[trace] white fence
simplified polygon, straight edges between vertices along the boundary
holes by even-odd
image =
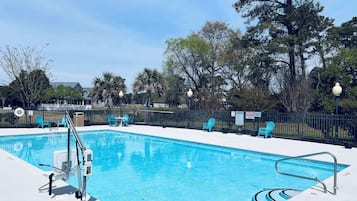
[[[85,105],[67,104],[41,104],[38,108],[38,110],[53,111],[59,111],[64,110],[62,111],[69,110],[91,110],[92,108],[92,106],[90,105]]]

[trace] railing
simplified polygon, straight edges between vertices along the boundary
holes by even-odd
[[[82,158],[83,156],[83,163],[85,160],[85,154],[86,148],[83,144],[76,130],[72,120],[67,110],[65,116],[65,117],[68,129],[68,133],[67,152],[67,160],[71,162],[70,155],[71,157],[70,138],[70,134],[72,130],[72,132],[76,142],[76,146],[78,145],[80,147]],[[87,181],[85,174],[81,180],[81,174],[80,163],[78,159],[78,148],[76,147],[77,149],[77,155],[78,165],[77,170],[78,183],[79,193],[76,192],[76,198],[81,198],[79,199],[83,200],[83,195],[85,201],[86,193],[86,179]],[[71,170],[67,167],[67,178],[69,175]]]
[[[332,157],[334,161],[334,179],[333,190],[333,194],[336,195],[337,187],[337,161],[336,157],[332,154],[328,152],[317,152],[319,153],[315,153],[298,156],[293,157],[289,157],[277,160],[275,164],[275,170],[280,174],[295,177],[299,178],[304,179],[310,180],[318,182],[323,185],[324,190],[325,194],[327,192],[327,188],[325,184],[320,180],[316,177],[315,178],[311,177],[304,176],[288,173],[279,171],[278,164],[283,161],[295,159],[299,158],[303,158],[313,156],[319,155],[326,154]]]
[[[69,104],[41,104],[38,108],[38,110],[55,111],[59,111],[76,110],[91,110],[92,108],[92,106],[91,105],[87,105]]]
[[[262,112],[260,118],[248,119],[244,119],[244,126],[236,126],[234,117],[231,116],[231,111],[227,110],[199,110],[177,109],[163,109],[166,111],[172,111],[172,114],[156,112],[157,110],[150,109],[142,110],[131,107],[122,107],[109,110],[84,110],[84,125],[102,125],[107,124],[107,116],[111,114],[117,116],[120,114],[129,114],[134,120],[130,123],[149,125],[171,127],[198,129],[202,129],[202,123],[207,121],[211,116],[217,120],[213,130],[217,131],[255,135],[260,127],[265,126],[265,122],[270,121],[274,121],[275,125],[273,137],[277,137],[318,142],[342,145],[348,147],[357,147],[357,115],[351,115],[318,114],[308,113],[290,113],[268,112]],[[13,110],[0,110],[0,128],[11,127],[33,127],[37,126],[35,119],[37,115],[42,115],[45,121],[56,122],[61,119],[64,113],[63,111],[40,111],[36,110],[32,111],[30,116],[29,110],[26,110],[26,115],[16,119]],[[68,111],[71,116],[76,110],[69,111]]]
[[[73,133],[74,138],[75,136],[76,141],[78,144],[81,150],[82,154],[84,154],[84,152],[86,149],[86,148],[83,144],[76,130],[72,120],[67,110],[66,113],[66,122],[68,126],[69,130],[71,130]]]

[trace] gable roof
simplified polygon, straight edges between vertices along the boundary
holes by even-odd
[[[61,85],[63,86],[70,87],[76,89],[83,89],[79,82],[52,82],[49,84],[53,87],[57,87]]]

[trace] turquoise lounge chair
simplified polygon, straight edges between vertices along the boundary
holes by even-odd
[[[272,121],[268,121],[266,124],[266,127],[264,128],[259,128],[258,133],[257,137],[258,136],[262,135],[265,137],[263,138],[272,137],[272,133],[274,129],[275,125],[276,124]]]
[[[215,124],[215,118],[211,117],[208,121],[207,123],[203,123],[202,129],[205,130],[205,129],[209,131],[207,132],[211,132]]]
[[[67,127],[66,118],[64,115],[61,120],[62,121],[57,121],[57,127],[61,126],[66,127]]]
[[[51,126],[51,122],[47,121],[44,121],[42,116],[38,115],[37,114],[36,119],[38,126],[39,127],[43,128],[47,126],[49,129]]]
[[[125,114],[122,119],[122,125],[124,126],[128,126],[130,119],[129,115]]]
[[[113,115],[108,115],[107,118],[109,126],[118,126],[119,125],[119,121],[115,119],[115,116]]]

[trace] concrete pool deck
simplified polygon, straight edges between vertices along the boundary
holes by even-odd
[[[239,135],[231,133],[224,134],[220,132],[210,132],[190,129],[170,128],[165,128],[153,126],[145,126],[131,125],[127,127],[92,126],[84,127],[76,127],[77,131],[94,130],[115,130],[143,134],[160,137],[183,140],[229,147],[290,156],[295,156],[320,152],[329,152],[336,156],[338,163],[350,166],[338,173],[337,180],[337,195],[333,195],[328,193],[333,191],[333,176],[324,181],[326,185],[329,192],[325,193],[321,191],[321,184],[307,190],[290,199],[292,201],[302,200],[307,201],[355,201],[357,196],[357,148],[346,149],[342,146],[333,145],[276,138],[260,138],[247,135]],[[63,191],[56,191],[56,195],[50,197],[47,190],[41,191],[38,189],[48,182],[48,175],[44,172],[20,159],[19,159],[0,149],[0,200],[13,201],[31,200],[42,201],[59,200],[70,201],[75,200],[73,193],[73,189],[64,182],[60,182],[56,183],[56,188]],[[0,136],[23,134],[35,134],[46,133],[65,132],[66,128],[43,129],[37,128],[26,129],[22,128],[10,129],[0,128]],[[329,162],[333,162],[331,157],[324,155],[312,158]],[[87,198],[91,200],[97,200],[94,198]]]

